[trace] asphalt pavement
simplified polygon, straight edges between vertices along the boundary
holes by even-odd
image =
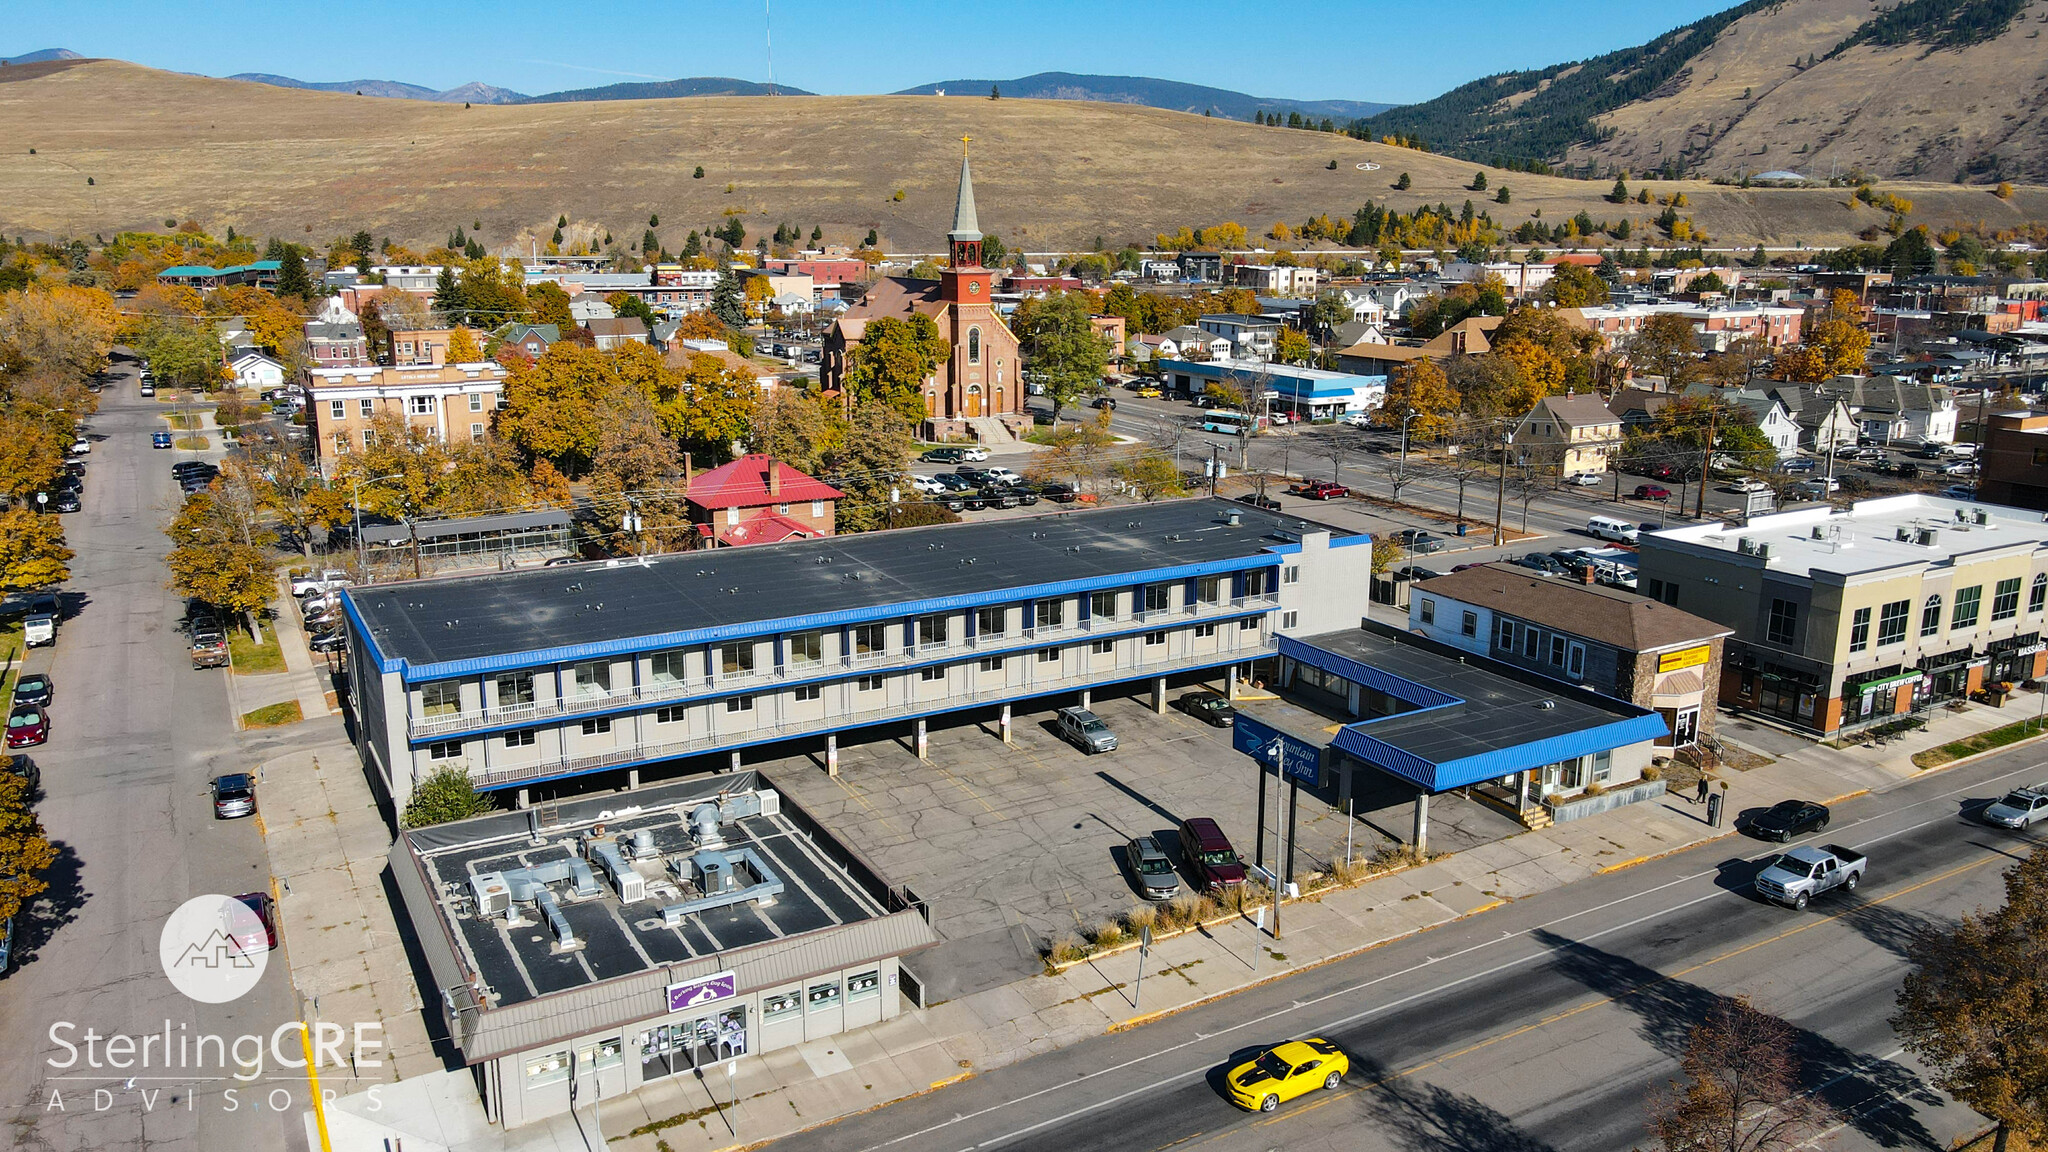
[[[2047,774],[2041,751],[2030,746],[1839,804],[1820,841],[1850,844],[1871,855],[1869,879],[1858,892],[1827,896],[1803,913],[1761,902],[1746,889],[1774,848],[1745,839],[1725,840],[1561,888],[1141,1026],[1067,1048],[775,1143],[777,1149],[871,1152],[892,1148],[1231,1149],[1458,1149],[1480,1150],[1625,1149],[1645,1143],[1646,1098],[1673,1078],[1689,1031],[1722,996],[1746,995],[1793,1026],[1805,1085],[1842,1114],[1813,1147],[1942,1149],[1983,1122],[1928,1086],[1923,1071],[1902,1053],[1888,1022],[1912,932],[1969,908],[2001,901],[2000,871],[2039,839],[1979,825],[1967,814],[2007,788]],[[1345,1046],[1355,1070],[1338,1092],[1315,1092],[1266,1116],[1235,1109],[1220,1092],[1222,1071],[1268,1044],[1321,1034]]]
[[[61,856],[45,876],[51,887],[17,927],[14,968],[0,982],[0,1027],[14,1042],[0,1047],[0,1080],[10,1097],[16,1146],[55,1149],[149,1148],[153,1149],[304,1148],[298,1113],[308,1102],[302,1079],[270,1062],[254,1081],[233,1080],[248,1067],[208,1056],[166,1060],[158,1039],[149,1066],[114,1067],[103,1044],[100,1068],[88,1067],[84,1043],[87,1028],[101,1036],[264,1036],[299,1015],[287,965],[278,957],[252,992],[225,1005],[199,1005],[173,989],[158,958],[160,934],[169,914],[191,896],[266,890],[272,876],[255,820],[214,821],[206,786],[211,776],[257,762],[228,717],[223,671],[194,671],[178,626],[184,605],[167,587],[165,525],[179,498],[167,470],[173,453],[149,448],[165,407],[137,395],[132,363],[121,363],[88,425],[92,445],[82,511],[65,517],[66,538],[77,554],[64,593],[66,615],[49,665],[55,682],[52,738],[33,753],[43,773],[41,817]],[[79,1046],[74,1066],[52,1038],[53,1028]]]

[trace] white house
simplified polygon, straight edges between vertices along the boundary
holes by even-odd
[[[246,351],[235,357],[230,366],[238,387],[265,390],[282,387],[285,377],[283,367],[276,361],[261,353]]]
[[[1726,395],[1731,403],[1755,416],[1759,430],[1771,444],[1779,460],[1787,459],[1797,454],[1801,433],[1800,425],[1794,420],[1785,406],[1774,397],[1759,390],[1732,390]]]

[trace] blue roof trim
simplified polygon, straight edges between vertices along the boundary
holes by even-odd
[[[1289,637],[1280,636],[1278,654],[1341,676],[1348,680],[1374,688],[1396,698],[1427,709],[1463,703],[1462,699],[1392,674],[1350,658],[1324,650]]]
[[[1348,725],[1339,730],[1331,742],[1332,746],[1360,760],[1407,780],[1428,791],[1437,791],[1436,776],[1437,766],[1432,762],[1389,744],[1363,731],[1361,725]]]
[[[758,739],[742,739],[678,756],[654,757],[491,785],[479,785],[480,792],[530,787],[539,783],[605,772],[726,753],[740,749],[818,738],[827,733],[820,732],[795,735],[781,734],[765,735]],[[841,734],[902,723],[915,719],[997,706],[984,700],[883,719],[834,730]],[[1241,658],[1182,668],[1179,672],[1206,671],[1241,663]],[[1066,688],[1032,696],[1011,698],[1010,703],[1075,693],[1078,689]],[[1090,686],[1096,688],[1154,677],[1147,675],[1106,680]]]
[[[811,684],[827,684],[883,674],[911,672],[927,667],[943,666],[999,656],[1007,658],[1035,653],[1045,648],[1095,640],[1127,638],[1159,630],[1146,624],[1119,631],[1078,634],[1021,643],[1014,647],[954,650],[942,658],[903,664],[873,664],[850,667],[842,665],[820,675],[728,686],[718,690],[578,712],[553,719],[467,728],[458,732],[424,736],[407,735],[407,744],[417,747],[445,741],[576,722],[586,719],[622,715],[681,705],[713,703],[735,697],[748,697]],[[1200,622],[1220,625],[1269,614],[1269,609],[1211,618]],[[1236,662],[1265,658],[1264,652],[1240,657]],[[919,713],[909,712],[902,718],[914,718]],[[1124,680],[1110,680],[1099,683],[1120,683]]]
[[[609,656],[633,654],[743,637],[764,637],[783,633],[874,622],[1036,598],[1274,567],[1279,556],[1299,552],[1299,542],[1266,546],[1258,555],[1046,584],[1014,586],[986,592],[699,629],[416,666],[397,658],[379,664],[384,672],[403,672],[407,684]],[[351,619],[364,637],[363,621],[351,611]]]
[[[343,588],[341,596],[341,602],[344,613],[350,623],[351,639],[365,647],[368,660],[376,665],[381,673],[386,674],[401,671],[403,661],[384,657],[359,612],[349,589]]]
[[[1460,787],[1551,763],[1651,740],[1667,734],[1665,722],[1656,713],[1644,713],[1612,723],[1437,765],[1436,786],[1439,790]]]
[[[1330,541],[1328,546],[1333,549],[1350,547],[1360,545],[1370,545],[1373,541],[1373,537],[1369,534],[1359,534],[1354,536],[1338,537],[1333,537]]]

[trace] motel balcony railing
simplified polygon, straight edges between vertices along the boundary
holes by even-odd
[[[672,740],[635,742],[602,752],[502,766],[467,757],[434,765],[464,767],[477,787],[494,788],[546,777],[570,775],[713,752],[733,746],[758,744],[901,720],[978,703],[992,706],[1021,698],[1067,691],[1271,656],[1278,643],[1262,629],[1256,641],[1220,645],[1216,650],[1151,660],[1120,653],[1114,666],[1090,668],[1086,672],[1041,678],[1034,675],[1024,684],[1003,683],[952,688],[939,700],[884,703],[834,711],[822,717],[799,719],[762,719],[721,729],[717,723],[727,715],[716,707],[707,711],[713,731]]]
[[[1143,610],[1012,631],[999,636],[968,637],[956,634],[943,644],[910,646],[734,671],[719,669],[714,676],[655,680],[629,687],[474,711],[452,711],[411,716],[407,731],[412,740],[437,739],[481,729],[526,726],[719,693],[742,694],[771,689],[781,683],[825,678],[840,670],[862,669],[876,672],[1001,649],[1069,642],[1152,625],[1177,625],[1256,610],[1273,610],[1279,603],[1277,593],[1263,593],[1161,609]]]

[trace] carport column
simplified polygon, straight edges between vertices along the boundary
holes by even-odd
[[[529,796],[527,788],[520,788],[517,793],[517,808],[523,810],[529,807]]]
[[[1165,677],[1159,677],[1154,680],[1153,691],[1153,706],[1156,713],[1163,715],[1167,709],[1167,682]]]
[[[1083,709],[1088,709],[1092,708],[1092,697],[1091,690],[1083,688],[1079,694],[1079,707]]]
[[[1227,668],[1226,683],[1226,691],[1225,696],[1227,701],[1235,703],[1237,699],[1238,687],[1238,668],[1236,664],[1232,664]]]
[[[737,750],[733,750],[730,755],[730,766],[729,771],[735,773],[741,771],[741,753]]]
[[[827,734],[826,766],[828,777],[837,777],[839,764],[839,753],[836,732]]]
[[[640,771],[636,768],[629,770],[629,789],[637,789],[640,785]]]
[[[1000,719],[1000,739],[1007,745],[1011,743],[1012,721],[1012,704],[1006,703],[1001,706]]]
[[[1430,793],[1419,790],[1414,805],[1413,850],[1418,859],[1427,854],[1428,812]]]
[[[918,759],[923,760],[928,759],[928,743],[927,720],[921,716],[916,722],[915,736],[916,740],[916,754]]]

